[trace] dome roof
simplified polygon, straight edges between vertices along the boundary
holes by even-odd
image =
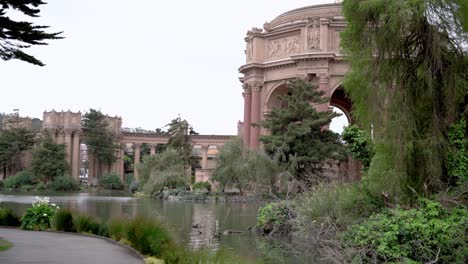
[[[333,17],[342,16],[342,5],[339,3],[332,3],[330,4],[324,4],[308,6],[291,10],[284,13],[278,16],[269,23],[269,27],[272,29],[281,25],[292,23],[298,21],[303,21],[309,18],[322,17]]]

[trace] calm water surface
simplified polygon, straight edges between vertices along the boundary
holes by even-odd
[[[153,216],[158,218],[169,225],[177,241],[191,248],[207,248],[211,250],[217,250],[222,247],[246,259],[255,261],[259,260],[265,263],[311,263],[311,261],[294,257],[275,247],[271,242],[259,237],[253,233],[247,231],[247,227],[253,227],[256,222],[256,215],[259,205],[255,203],[226,203],[166,201],[151,199],[138,199],[122,195],[105,196],[86,193],[55,193],[25,194],[2,192],[0,196],[0,207],[12,208],[19,216],[29,207],[36,196],[49,196],[52,203],[91,215],[103,221],[116,217],[134,217],[138,215]],[[212,235],[225,230],[240,230],[245,232],[241,234],[231,235],[223,235],[218,239]],[[193,228],[196,224],[199,228]]]

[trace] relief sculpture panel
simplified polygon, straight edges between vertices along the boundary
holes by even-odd
[[[268,42],[268,58],[278,58],[299,53],[302,51],[302,47],[300,35],[293,35],[295,36],[290,36],[282,38],[270,40]]]

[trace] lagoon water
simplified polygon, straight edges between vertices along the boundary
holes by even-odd
[[[166,201],[151,199],[137,199],[124,194],[108,193],[104,195],[85,193],[43,193],[39,194],[0,192],[0,207],[12,208],[19,216],[29,207],[36,196],[45,196],[50,197],[51,202],[63,207],[91,215],[102,221],[106,221],[115,217],[134,217],[138,215],[142,215],[155,217],[166,223],[170,228],[176,240],[188,247],[196,249],[201,248],[212,250],[218,250],[222,248],[242,257],[247,260],[258,261],[266,263],[309,263],[311,262],[293,256],[273,245],[273,242],[260,237],[246,229],[254,226],[256,222],[256,213],[260,204],[254,203],[240,203],[228,202],[224,203],[204,202]],[[239,230],[244,232],[240,234],[225,235],[215,238],[213,234],[222,233],[226,230]]]

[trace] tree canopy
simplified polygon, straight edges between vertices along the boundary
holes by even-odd
[[[35,134],[31,131],[27,129],[21,128],[13,128],[6,130],[2,131],[0,135],[0,168],[4,170],[4,172],[8,169],[14,173],[21,170],[23,168],[23,164],[21,162],[21,156],[24,151],[30,149],[34,144],[34,140]]]
[[[106,164],[111,165],[117,158],[115,155],[116,147],[112,133],[108,130],[108,123],[104,114],[97,110],[91,109],[84,115],[82,123],[83,128],[86,133],[87,137],[87,143],[89,147],[89,151],[97,160]]]
[[[264,150],[272,156],[279,155],[282,162],[290,163],[294,168],[296,178],[308,183],[314,178],[321,177],[321,170],[324,161],[328,159],[339,160],[343,158],[344,150],[340,141],[339,135],[330,130],[324,128],[330,124],[333,118],[340,115],[329,110],[322,112],[317,111],[314,106],[325,102],[329,99],[323,97],[324,91],[319,91],[317,87],[301,80],[296,80],[288,83],[288,94],[280,97],[280,101],[287,107],[272,109],[271,113],[261,125],[270,131],[269,135],[261,136],[260,140],[264,145]]]
[[[8,10],[15,10],[22,13],[24,15],[33,18],[39,17],[40,9],[38,8],[46,3],[41,0],[0,0],[0,57],[4,60],[17,59],[40,66],[44,66],[44,64],[33,56],[23,51],[33,45],[47,45],[46,40],[61,39],[60,35],[62,32],[49,33],[45,31],[49,26],[35,25],[34,23],[25,21],[16,21],[7,16]]]
[[[66,161],[66,153],[64,144],[58,144],[54,143],[50,135],[46,134],[42,140],[41,145],[35,149],[33,153],[32,166],[33,171],[36,176],[46,183],[52,181],[56,178],[64,175],[67,171],[69,167]]]
[[[466,0],[375,0],[371,1],[345,0],[343,4],[348,26],[342,35],[342,47],[351,67],[351,71],[346,75],[344,85],[353,103],[354,114],[368,132],[373,125],[375,152],[369,171],[369,182],[374,191],[391,193],[400,198],[402,194],[420,193],[440,190],[447,182],[447,158],[450,147],[447,136],[450,125],[461,117],[467,103],[468,77],[467,40],[466,27]]]

